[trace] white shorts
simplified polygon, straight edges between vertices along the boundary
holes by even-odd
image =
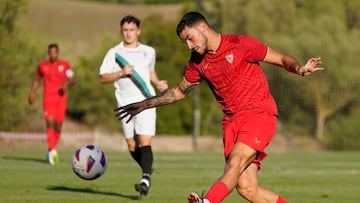
[[[154,108],[150,108],[152,109],[148,109],[141,112],[135,116],[127,123],[126,122],[128,118],[128,117],[125,118],[121,120],[123,132],[124,136],[126,139],[133,138],[135,134],[140,135],[153,136],[155,135],[156,127],[156,109]]]

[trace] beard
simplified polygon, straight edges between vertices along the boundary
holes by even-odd
[[[194,51],[201,55],[206,55],[204,54],[208,53],[208,49],[207,45],[208,43],[208,39],[202,32],[201,35],[202,37],[201,41],[200,46],[197,47]]]

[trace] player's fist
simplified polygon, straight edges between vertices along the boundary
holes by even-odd
[[[58,91],[58,94],[62,96],[63,95],[64,95],[67,89],[67,84],[63,84],[63,86],[62,84]]]
[[[169,83],[165,80],[161,80],[157,82],[156,85],[159,91],[162,92],[166,90],[167,88],[168,90],[168,84],[166,83]]]
[[[28,97],[28,101],[31,106],[34,102],[35,100],[34,94],[32,93],[30,93]]]
[[[133,66],[129,65],[126,65],[122,70],[122,72],[124,77],[127,76],[131,75],[132,74]]]

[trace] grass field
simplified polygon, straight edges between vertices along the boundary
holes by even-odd
[[[55,166],[48,165],[44,160],[45,153],[40,150],[27,150],[21,151],[17,150],[1,149],[0,154],[0,202],[13,203],[29,203],[33,202],[40,203],[65,203],[113,202],[126,203],[142,202],[153,203],[179,203],[186,202],[186,198],[189,192],[194,191],[200,192],[208,187],[222,173],[223,167],[222,153],[155,153],[155,160],[152,187],[148,196],[140,198],[134,190],[133,186],[140,176],[140,171],[127,153],[107,151],[108,163],[108,168],[105,174],[97,180],[91,181],[85,181],[78,178],[71,170],[72,151],[61,151],[61,163]],[[271,154],[263,163],[259,178],[262,184],[280,193],[291,202],[306,203],[358,203],[360,199],[360,152],[338,153],[297,153]],[[234,191],[224,202],[247,202],[239,198]]]

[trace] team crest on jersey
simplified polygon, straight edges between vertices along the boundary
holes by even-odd
[[[58,68],[59,72],[62,72],[64,70],[64,66],[63,65],[59,65]]]
[[[225,57],[227,61],[231,64],[233,63],[234,58],[233,54],[227,54],[229,55],[225,55],[227,56]]]

